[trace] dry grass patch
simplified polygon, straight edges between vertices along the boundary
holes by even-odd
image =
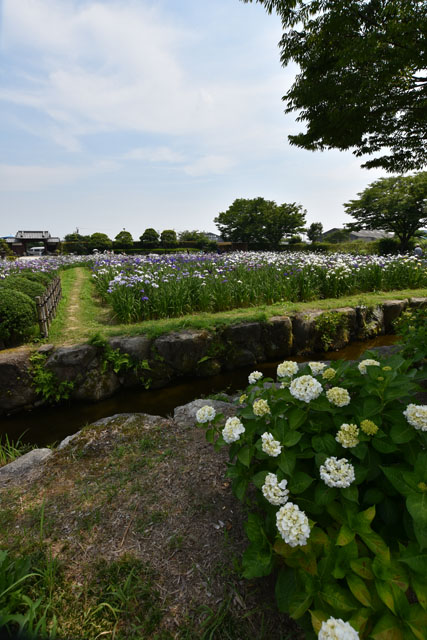
[[[66,448],[53,454],[38,473],[0,489],[2,507],[0,545],[17,554],[30,553],[55,559],[56,567],[52,609],[58,618],[58,636],[92,640],[98,637],[157,639],[229,639],[258,638],[281,639],[298,637],[295,624],[276,612],[270,581],[243,581],[238,576],[239,560],[246,543],[242,527],[244,508],[235,500],[225,475],[225,454],[216,454],[200,429],[178,427],[172,420],[140,414],[122,414],[85,428]]]

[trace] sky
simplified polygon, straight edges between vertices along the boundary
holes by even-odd
[[[0,236],[13,235],[19,230],[47,230],[61,237],[78,229],[83,236],[102,231],[112,238],[125,227],[137,240],[146,228],[218,232],[213,219],[237,198],[263,197],[281,204],[295,202],[307,210],[307,224],[321,222],[325,230],[350,221],[342,206],[384,173],[360,168],[360,161],[347,151],[308,152],[289,145],[287,136],[305,129],[292,115],[285,115],[283,98],[298,70],[296,66],[281,67],[278,43],[282,33],[279,17],[267,15],[261,5],[229,0],[0,0]]]

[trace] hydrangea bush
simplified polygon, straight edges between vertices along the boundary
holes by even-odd
[[[278,383],[251,374],[249,387],[239,400],[236,417],[228,419],[224,427],[220,416],[210,411],[208,422],[204,422],[207,440],[219,448],[228,444],[230,460],[227,471],[236,497],[248,505],[249,515],[245,528],[249,543],[242,560],[244,576],[249,579],[275,574],[277,603],[280,610],[297,619],[306,632],[306,638],[396,640],[426,640],[427,619],[427,407],[416,403],[414,397],[424,373],[398,354],[385,360],[369,357],[361,363],[336,362],[329,366],[311,361],[298,370],[296,363],[286,362],[278,366]]]

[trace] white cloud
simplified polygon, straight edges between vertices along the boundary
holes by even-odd
[[[0,100],[33,108],[48,116],[52,123],[45,131],[56,143],[72,151],[80,150],[79,138],[92,133],[132,131],[152,134],[198,136],[198,145],[213,145],[215,153],[224,153],[220,146],[256,144],[264,148],[283,147],[285,136],[277,136],[277,123],[283,124],[280,98],[284,90],[285,74],[278,67],[275,76],[255,80],[251,77],[240,78],[239,70],[226,60],[217,67],[220,81],[208,75],[197,78],[186,56],[204,56],[202,35],[170,25],[167,14],[140,2],[125,0],[114,2],[60,2],[53,0],[4,0],[3,31],[3,47],[6,51],[38,61],[38,68],[16,77],[12,85],[0,91]],[[277,121],[265,117],[265,104],[277,104]]]
[[[0,164],[0,191],[4,192],[13,191],[23,192],[28,191],[38,191],[61,185],[72,183],[78,180],[107,172],[113,171],[118,168],[117,163],[111,162],[103,162],[93,166],[82,167],[64,166],[10,165]]]
[[[153,148],[147,147],[142,147],[133,149],[122,156],[125,159],[157,163],[178,164],[185,161],[185,157],[181,153],[177,152],[170,148],[166,147],[157,147]]]
[[[210,155],[201,158],[193,163],[185,166],[184,171],[189,175],[195,177],[203,176],[213,174],[223,174],[234,165],[234,161],[229,157],[217,155]]]

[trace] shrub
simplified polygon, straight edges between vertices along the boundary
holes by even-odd
[[[42,284],[45,288],[49,285],[55,276],[55,273],[51,272],[35,272],[27,270],[21,274],[28,280]]]
[[[27,295],[34,301],[37,296],[42,296],[45,290],[45,286],[44,286],[38,282],[28,279],[26,277],[19,275],[12,275],[5,278],[1,283],[2,288],[12,289],[18,291]]]
[[[396,332],[399,336],[403,343],[403,349],[402,353],[404,357],[410,358],[415,362],[424,361],[427,357],[427,334],[426,309],[411,309],[405,311],[400,317],[395,320],[393,324]]]
[[[0,339],[4,340],[7,344],[14,344],[30,337],[33,333],[36,320],[36,306],[32,299],[24,293],[4,286],[1,291],[0,300]]]
[[[374,355],[357,365],[340,361],[329,367],[323,363],[308,363],[299,372],[296,363],[286,362],[279,366],[280,387],[253,374],[236,417],[228,419],[221,431],[217,415],[208,426],[205,436],[218,448],[230,443],[228,474],[237,498],[247,503],[251,512],[244,527],[250,543],[243,555],[243,576],[250,579],[276,574],[276,598],[279,609],[298,621],[306,631],[306,640],[317,637],[323,623],[330,618],[342,619],[355,630],[348,637],[423,640],[427,623],[425,580],[427,573],[427,407],[413,404],[417,376],[422,380],[422,373],[411,368],[411,363],[397,354],[383,362]],[[213,416],[202,409],[197,416],[199,422],[208,422]]]

